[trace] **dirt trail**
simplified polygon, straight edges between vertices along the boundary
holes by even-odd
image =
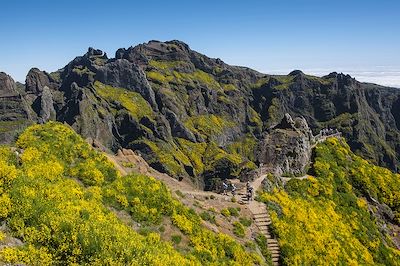
[[[256,232],[263,234],[267,239],[267,246],[272,256],[273,265],[279,265],[280,251],[277,239],[273,238],[270,233],[271,220],[267,211],[265,204],[252,200],[248,201],[246,187],[246,185],[237,180],[231,180],[238,188],[234,201],[232,195],[223,195],[212,192],[199,190],[188,180],[179,181],[165,174],[159,172],[149,166],[144,159],[130,150],[122,149],[115,155],[106,154],[110,161],[112,161],[123,176],[132,172],[136,172],[152,176],[161,181],[169,188],[171,192],[177,196],[181,194],[185,196],[180,199],[184,205],[197,208],[200,212],[211,208],[220,211],[225,208],[233,207],[241,209],[241,216],[252,218],[253,222],[249,229],[246,238],[251,239]],[[232,227],[231,222],[224,219],[218,219],[218,229],[214,224],[204,223],[208,228],[216,232],[221,232],[232,235]],[[255,192],[259,191],[266,176],[264,173],[250,183]],[[244,241],[244,239],[238,239],[238,241]]]

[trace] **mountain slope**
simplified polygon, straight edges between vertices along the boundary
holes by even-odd
[[[312,168],[315,176],[310,176],[305,179],[292,179],[285,185],[285,189],[270,190],[262,194],[261,199],[266,203],[270,210],[275,234],[279,239],[285,265],[299,265],[306,264],[319,265],[328,263],[334,265],[400,265],[400,239],[398,233],[400,229],[400,175],[393,173],[387,169],[373,165],[351,152],[347,144],[342,140],[332,138],[316,147],[315,158]]]
[[[25,130],[19,137],[17,143],[18,148],[13,151],[8,147],[0,147],[0,222],[0,264],[5,263],[36,265],[63,265],[67,264],[88,265],[265,265],[264,261],[257,253],[255,246],[247,248],[240,244],[228,235],[212,232],[204,227],[198,214],[174,198],[164,184],[148,176],[133,174],[121,177],[106,157],[92,149],[86,142],[69,127],[56,122],[50,122],[43,125],[34,125]],[[146,225],[153,225],[156,229],[164,219],[170,222],[170,226],[177,229],[178,235],[187,241],[185,248],[175,248],[172,243],[160,239],[161,230],[146,230]],[[5,231],[7,235],[6,239],[16,238],[18,245],[3,245]]]
[[[178,178],[191,177],[192,181],[200,187],[211,189],[222,179],[242,176],[253,169],[259,158],[255,154],[258,143],[270,126],[276,125],[286,113],[305,117],[312,130],[316,132],[325,127],[336,127],[343,133],[353,151],[371,161],[396,171],[399,165],[400,145],[400,104],[400,90],[358,82],[347,75],[333,73],[321,78],[306,75],[299,71],[294,71],[286,76],[265,75],[247,68],[230,66],[218,59],[211,59],[190,49],[186,44],[178,41],[164,42],[152,41],[132,48],[117,50],[115,58],[110,59],[101,51],[90,48],[84,56],[77,57],[61,70],[50,74],[34,69],[29,72],[24,89],[16,94],[20,101],[25,101],[27,106],[19,106],[17,113],[24,113],[24,118],[2,116],[2,123],[20,123],[14,121],[45,121],[52,119],[70,124],[81,136],[93,138],[112,150],[122,146],[138,150],[152,167]],[[10,98],[2,97],[3,107],[0,112],[5,115],[15,106]],[[15,126],[1,131],[4,140],[9,140]],[[13,87],[17,86],[6,75],[0,74]],[[2,84],[0,91],[9,91],[10,85]]]

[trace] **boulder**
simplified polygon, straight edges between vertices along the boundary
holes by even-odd
[[[289,114],[285,114],[281,122],[264,134],[259,146],[258,156],[258,160],[263,166],[274,170],[278,175],[293,176],[300,176],[305,174],[311,158],[311,150],[312,134],[304,118],[299,118],[293,119]]]

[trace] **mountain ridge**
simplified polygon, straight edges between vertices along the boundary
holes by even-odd
[[[353,151],[367,159],[396,171],[399,167],[400,141],[400,117],[398,108],[400,101],[400,91],[394,88],[359,82],[348,75],[333,72],[323,77],[309,76],[300,71],[293,71],[287,75],[268,75],[245,67],[231,66],[218,59],[213,59],[192,50],[187,44],[176,40],[167,42],[152,41],[132,47],[117,49],[114,58],[109,59],[106,53],[90,47],[85,55],[77,57],[60,70],[50,73],[33,68],[29,71],[24,88],[1,74],[0,92],[13,92],[13,98],[2,97],[3,106],[1,122],[10,129],[1,131],[2,142],[10,141],[14,132],[22,129],[26,124],[54,120],[70,124],[81,136],[93,138],[112,150],[122,147],[138,150],[152,167],[178,178],[189,177],[201,187],[211,189],[218,180],[210,180],[217,176],[222,179],[243,176],[254,168],[259,160],[256,155],[257,146],[269,128],[279,123],[285,113],[304,117],[314,133],[325,127],[338,128],[349,143]]]

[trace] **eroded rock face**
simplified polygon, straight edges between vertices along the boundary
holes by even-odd
[[[55,120],[56,116],[56,111],[55,113],[53,98],[52,94],[50,90],[47,86],[44,86],[39,97],[40,105],[39,119],[39,123],[44,123],[50,120]]]
[[[322,128],[333,127],[341,131],[353,150],[371,161],[395,170],[400,166],[400,90],[358,82],[347,75],[335,73],[320,78],[309,76],[300,71],[294,71],[287,75],[266,75],[247,68],[227,65],[222,60],[210,58],[190,49],[188,45],[179,41],[162,42],[153,41],[118,51],[115,57],[110,59],[100,50],[90,48],[86,54],[77,57],[63,68],[51,74],[33,68],[28,74],[25,85],[17,85],[4,74],[0,86],[1,109],[0,122],[15,121],[45,122],[53,119],[70,125],[85,138],[89,137],[115,151],[122,147],[138,149],[151,166],[175,176],[191,176],[207,184],[207,173],[218,178],[237,177],[243,168],[254,169],[256,160],[253,148],[261,141],[267,140],[277,147],[279,137],[298,148],[292,152],[295,163],[285,162],[285,152],[281,151],[277,159],[283,172],[288,171],[298,175],[303,172],[306,159],[309,133],[306,124],[316,133]],[[125,95],[134,92],[150,106],[146,114],[139,116],[135,112],[140,112],[144,105],[127,109],[127,102],[132,100],[106,91],[100,92],[96,86],[96,82],[123,90]],[[278,151],[265,147],[264,161]],[[280,122],[286,112],[293,117],[305,117],[301,120],[287,118],[285,124]],[[2,126],[1,132],[15,132],[17,127]],[[274,131],[265,129],[278,124]],[[216,172],[213,168],[224,169]]]
[[[266,132],[260,144],[258,159],[263,166],[275,170],[273,171],[279,175],[289,175],[300,176],[305,174],[311,158],[311,147],[313,138],[312,133],[308,126],[307,121],[303,118],[297,118],[293,119],[289,114],[285,114],[285,115],[281,122]]]
[[[17,133],[21,130],[34,119],[32,110],[30,109],[29,105],[24,98],[22,92],[18,89],[17,85],[11,77],[4,73],[0,71],[0,143],[9,143],[13,141]]]

